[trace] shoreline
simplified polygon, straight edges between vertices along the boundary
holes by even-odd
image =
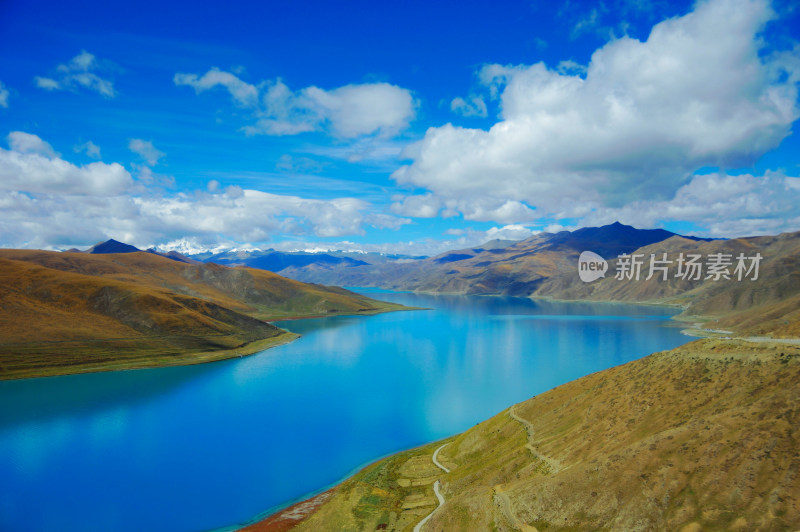
[[[412,307],[397,305],[401,308],[392,308],[368,310],[363,312],[347,313],[323,314],[303,316],[275,317],[270,317],[264,321],[273,325],[277,322],[302,320],[307,319],[316,319],[334,317],[347,317],[370,316],[394,312],[409,311],[428,310],[432,310],[431,308],[421,307]]]
[[[286,532],[315,513],[321,505],[331,498],[341,483],[337,483],[336,485],[318,494],[311,497],[292,504],[286,508],[270,514],[265,518],[256,517],[257,520],[241,528],[237,527],[229,530],[237,530],[243,532]]]
[[[188,352],[170,355],[142,357],[138,360],[124,360],[85,364],[78,367],[60,366],[53,366],[7,374],[0,373],[0,381],[44,378],[113,371],[123,371],[194,365],[209,363],[257,354],[268,349],[292,342],[302,335],[280,328],[280,332],[274,336],[253,341],[234,348],[210,351]],[[425,310],[429,309],[396,305],[400,308],[380,308],[358,313],[339,313],[323,315],[293,316],[282,318],[270,318],[262,321],[271,324],[275,322],[343,316],[367,316],[399,311]]]
[[[175,355],[165,355],[161,357],[149,357],[138,360],[104,362],[93,364],[86,364],[79,367],[53,366],[33,371],[21,372],[9,375],[0,375],[0,381],[6,381],[45,378],[103,372],[151,369],[166,367],[185,366],[216,362],[229,359],[253,355],[271,348],[286,344],[300,337],[300,335],[281,329],[281,332],[274,336],[253,341],[232,349],[183,353]]]
[[[389,454],[356,468],[350,473],[332,485],[324,487],[316,494],[293,503],[286,507],[274,511],[268,510],[254,517],[250,523],[243,525],[234,525],[214,532],[283,532],[288,531],[315,514],[320,508],[340,486],[363,469],[395,455],[434,444],[439,441],[425,443],[419,446]],[[552,298],[523,296],[506,296],[499,294],[486,294],[478,296],[489,297],[519,297],[524,299],[571,303],[579,302],[598,303],[617,305],[641,305],[665,307],[673,307],[685,309],[685,305],[662,303],[647,303],[612,301],[561,300]],[[695,316],[682,316],[678,314],[671,316],[669,320],[690,322],[699,325],[695,320],[703,318]],[[303,513],[301,518],[290,520],[282,516],[299,507],[306,509]],[[422,293],[427,295],[464,296],[469,294],[407,291],[413,293]],[[328,496],[320,499],[324,495]]]
[[[276,505],[253,516],[249,521],[216,529],[211,532],[237,532],[241,531],[276,532],[282,532],[290,529],[265,529],[251,528],[283,514],[291,509],[314,501],[323,495],[328,494],[332,495],[345,482],[366,469],[375,465],[384,460],[402,453],[427,446],[442,440],[435,442],[423,443],[418,446],[392,452],[379,457],[362,463],[354,468],[341,478],[317,490],[309,492],[287,502]],[[318,504],[301,519],[294,521],[293,526],[312,516],[322,504]]]

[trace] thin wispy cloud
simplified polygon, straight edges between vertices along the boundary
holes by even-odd
[[[146,141],[142,139],[135,139],[130,140],[128,146],[130,150],[138,155],[150,166],[155,166],[159,161],[162,158],[167,154],[155,148],[151,140]]]
[[[10,92],[0,80],[0,107],[6,108],[8,107],[8,103],[10,96]]]
[[[466,99],[459,97],[454,98],[451,102],[450,108],[454,113],[459,114],[465,117],[480,117],[484,118],[488,116],[488,108],[482,96],[471,96]]]
[[[83,89],[95,92],[107,98],[113,98],[116,94],[112,81],[99,75],[104,70],[94,55],[84,50],[67,62],[59,65],[55,70],[55,74],[51,77],[39,76],[34,77],[34,84],[41,89],[52,91],[57,90],[73,90]]]
[[[100,147],[91,141],[88,141],[81,144],[73,146],[73,150],[77,153],[84,153],[89,157],[95,159],[101,159],[101,151]]]

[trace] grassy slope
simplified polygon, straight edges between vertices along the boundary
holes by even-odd
[[[384,522],[387,530],[409,530],[436,505],[430,485],[436,477],[441,480],[446,503],[426,525],[426,530],[787,530],[800,526],[800,452],[800,346],[719,340],[700,340],[568,383],[513,407],[517,417],[530,422],[533,436],[530,440],[525,426],[506,411],[458,436],[440,454],[440,460],[453,471],[445,475],[429,462],[438,442],[382,460],[343,483],[327,504],[293,530],[374,530]]]
[[[194,363],[251,353],[295,337],[269,324],[265,320],[289,317],[381,312],[403,307],[376,301],[341,289],[303,284],[265,271],[181,263],[147,253],[96,255],[19,250],[2,250],[0,259],[0,378],[17,378],[122,368]]]

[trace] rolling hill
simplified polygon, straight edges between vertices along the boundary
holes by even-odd
[[[0,249],[0,378],[17,378],[126,368],[195,363],[252,353],[295,337],[265,322],[279,318],[340,314],[365,314],[404,308],[398,305],[384,303],[338,288],[304,284],[262,270],[226,267],[214,264],[192,264],[145,252],[107,253],[83,253]]]
[[[796,443],[800,437],[800,345],[751,343],[707,338],[570,382],[515,406],[457,436],[395,455],[371,465],[321,497],[245,529],[251,531],[314,531],[369,530],[410,531],[438,506],[432,485],[437,481],[444,503],[433,514],[422,530],[497,531],[670,530],[693,532],[704,530],[795,530],[800,522],[800,459]],[[431,459],[438,448],[438,460],[449,473],[436,466]]]
[[[717,328],[735,328],[739,333],[755,335],[771,334],[777,337],[799,336],[798,321],[791,318],[800,312],[800,232],[779,235],[704,242],[690,240],[677,236],[637,249],[634,253],[642,257],[641,279],[618,279],[615,274],[618,269],[619,259],[611,259],[607,276],[590,283],[583,283],[577,277],[577,263],[543,281],[532,295],[557,299],[655,303],[682,306],[684,318],[693,320],[713,319]],[[682,253],[685,258],[691,254],[700,256],[703,263],[719,253],[730,257],[731,266],[727,268],[730,279],[710,277],[705,270],[697,281],[676,277],[678,259]],[[747,258],[760,255],[758,278],[753,280],[753,273],[739,281],[735,273],[736,259],[741,254]],[[653,256],[658,261],[664,260],[670,261],[667,280],[659,270],[648,281]]]

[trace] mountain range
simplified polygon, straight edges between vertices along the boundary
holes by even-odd
[[[614,222],[606,226],[554,233],[541,233],[519,242],[495,241],[478,247],[449,251],[433,257],[415,260],[387,261],[377,264],[318,263],[295,264],[279,270],[281,275],[307,282],[348,286],[363,286],[437,293],[481,295],[503,295],[568,300],[584,300],[663,304],[682,307],[681,319],[712,322],[714,327],[761,335],[793,336],[800,332],[793,316],[800,315],[800,233],[732,239],[711,239],[683,236],[662,229],[644,230]],[[727,279],[708,278],[705,271],[697,281],[676,276],[679,256],[697,255],[705,262],[719,254],[731,262]],[[609,261],[606,277],[590,283],[581,282],[578,273],[578,261],[582,251],[591,251]],[[750,258],[760,253],[757,279],[738,280],[733,274],[739,254]],[[619,255],[636,255],[642,263],[640,279],[618,279]],[[666,260],[672,267],[666,280],[660,273],[648,279],[652,257],[657,261]]]
[[[477,247],[449,251],[433,257],[416,258],[365,253],[328,252],[324,253],[263,251],[256,250],[187,256],[174,253],[161,255],[176,261],[198,264],[202,261],[264,269],[300,281],[326,285],[376,287],[437,293],[481,295],[502,295],[569,300],[587,300],[664,304],[683,307],[682,319],[713,322],[714,327],[746,331],[750,334],[794,335],[796,326],[795,313],[800,314],[800,233],[733,239],[710,239],[679,235],[662,229],[639,229],[618,223],[555,233],[540,233],[522,241],[494,240]],[[759,279],[743,281],[707,279],[705,274],[698,280],[675,277],[678,256],[699,255],[703,260],[720,253],[732,259],[742,253],[749,257],[760,252]],[[607,276],[590,283],[581,283],[577,270],[582,251],[591,251],[609,261]],[[640,256],[642,260],[640,280],[617,279],[618,257],[624,254]],[[646,279],[653,256],[662,261],[665,253],[672,270],[667,280],[659,275]],[[89,253],[136,251],[134,247],[112,240],[90,248]]]
[[[617,222],[606,226],[553,233],[540,233],[519,242],[493,241],[478,247],[449,251],[436,256],[419,260],[352,266],[321,267],[316,265],[294,266],[279,271],[283,275],[307,282],[348,286],[374,286],[391,289],[478,295],[507,295],[528,297],[533,294],[545,279],[560,272],[573,270],[581,251],[591,250],[607,259],[631,252],[643,246],[663,241],[677,235],[664,229],[641,230]]]

